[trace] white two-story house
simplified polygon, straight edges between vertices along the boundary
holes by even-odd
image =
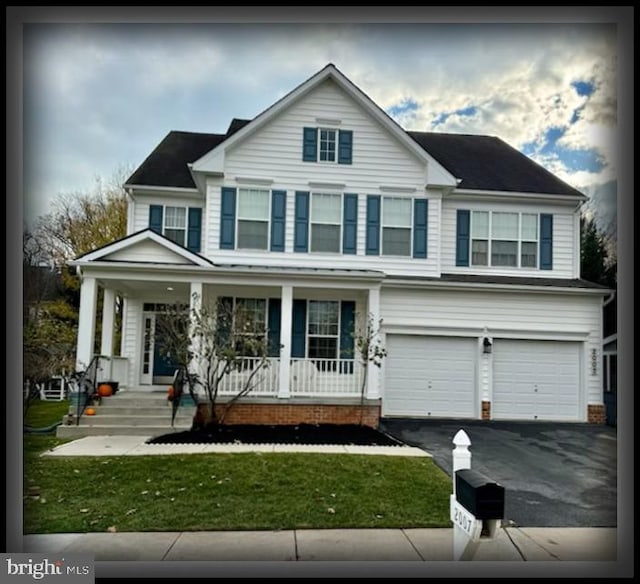
[[[382,321],[381,338],[388,353],[380,368],[370,367],[366,385],[366,423],[375,425],[380,417],[438,417],[504,420],[604,421],[601,374],[602,302],[608,290],[580,279],[579,211],[586,197],[496,137],[405,131],[335,67],[330,64],[250,121],[233,119],[226,134],[170,132],[128,180],[128,236],[74,260],[82,279],[77,363],[81,370],[93,357],[98,288],[104,288],[100,355],[114,355],[113,321],[116,296],[122,298],[123,321],[119,361],[123,367],[120,382],[129,391],[165,390],[173,372],[153,347],[156,312],[167,302],[211,303],[222,297],[251,309],[271,342],[271,374],[235,408],[231,423],[354,422],[359,414],[361,369],[354,351],[353,330],[368,317]]]

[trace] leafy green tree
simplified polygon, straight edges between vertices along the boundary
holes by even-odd
[[[617,262],[614,254],[609,251],[613,248],[607,239],[598,229],[594,219],[583,216],[581,219],[581,277],[586,280],[612,288],[616,288],[617,276]]]

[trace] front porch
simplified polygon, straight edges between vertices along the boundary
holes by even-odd
[[[254,389],[241,401],[248,406],[250,400],[272,400],[259,404],[265,412],[270,408],[287,406],[291,412],[318,404],[326,414],[329,404],[341,408],[359,406],[361,397],[374,409],[378,407],[380,396],[380,369],[372,365],[366,373],[354,339],[369,319],[379,322],[381,273],[369,271],[274,269],[269,267],[177,266],[156,265],[143,267],[97,261],[84,264],[82,274],[77,360],[78,371],[90,361],[96,349],[115,363],[120,387],[151,392],[154,386],[169,387],[175,367],[160,356],[155,343],[157,315],[170,303],[181,304],[195,311],[204,305],[213,306],[221,300],[249,306],[269,342],[269,355],[265,366],[256,371],[257,359],[248,357],[224,377],[219,387],[220,398],[229,399],[241,391],[247,376],[254,374]],[[114,329],[116,305],[122,312],[122,328],[120,346],[115,350]],[[268,413],[267,418],[308,419],[304,416],[283,413],[279,415]],[[96,310],[99,288],[104,289],[102,315]],[[94,342],[97,318],[102,324],[99,348]],[[340,418],[344,415],[330,414],[330,418]]]

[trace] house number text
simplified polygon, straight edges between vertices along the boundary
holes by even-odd
[[[592,348],[591,353],[591,375],[593,376],[597,375],[597,350]]]

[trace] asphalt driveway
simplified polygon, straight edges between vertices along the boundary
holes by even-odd
[[[381,422],[380,429],[412,445],[422,448],[432,454],[437,465],[451,476],[453,439],[458,430],[464,429],[471,441],[471,468],[491,478],[505,487],[505,519],[518,526],[535,527],[615,527],[617,520],[617,446],[616,429],[608,426],[585,424],[538,422],[490,422],[459,420],[444,420],[386,419]]]

